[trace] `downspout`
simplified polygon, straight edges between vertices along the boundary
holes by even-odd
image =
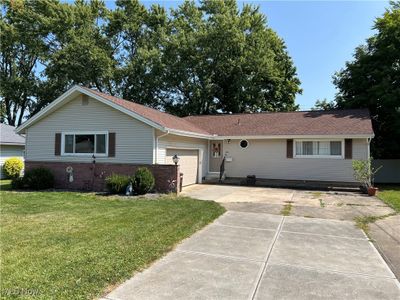
[[[156,137],[156,142],[155,149],[156,147],[155,158],[155,164],[159,163],[158,162],[158,151],[159,139],[168,135],[170,132],[168,129],[165,134],[161,135]]]
[[[367,148],[367,154],[368,170],[370,178],[370,180],[369,184],[372,185],[371,168],[372,160],[370,160],[370,145],[372,138],[367,138],[368,147]]]

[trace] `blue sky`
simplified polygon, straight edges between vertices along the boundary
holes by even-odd
[[[384,13],[385,8],[389,6],[388,1],[238,1],[240,7],[245,3],[252,3],[260,6],[261,11],[267,16],[269,26],[277,32],[285,41],[289,52],[296,66],[303,90],[303,94],[297,96],[296,103],[300,105],[300,110],[308,110],[313,106],[316,100],[326,98],[330,101],[334,98],[336,91],[332,81],[332,75],[344,67],[346,61],[351,60],[354,49],[375,32],[371,29],[375,19]],[[166,7],[176,7],[183,1],[154,0],[150,1],[142,0],[141,2],[147,6],[156,3],[160,4]],[[113,1],[106,1],[108,7],[113,8]]]

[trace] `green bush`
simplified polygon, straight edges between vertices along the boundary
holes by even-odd
[[[133,180],[133,188],[136,193],[140,195],[146,194],[147,193],[153,189],[155,181],[154,177],[150,170],[147,168],[143,167],[136,170]]]
[[[130,177],[125,175],[115,174],[113,174],[105,178],[106,186],[107,188],[110,193],[117,194],[121,194],[125,192],[127,187],[131,181]]]
[[[26,186],[25,182],[24,177],[16,177],[18,178],[13,178],[11,182],[11,188],[14,189],[22,189],[26,188]]]
[[[21,172],[24,167],[24,163],[23,162],[20,158],[16,157],[12,157],[8,159],[7,159],[4,164],[3,167],[3,171],[6,177],[11,178],[11,179],[20,177]]]
[[[22,185],[25,187],[35,190],[39,190],[53,188],[54,186],[54,177],[50,170],[45,168],[36,168],[26,171],[24,176]]]

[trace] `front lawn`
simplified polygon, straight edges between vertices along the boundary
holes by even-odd
[[[131,277],[135,271],[139,271],[173,248],[175,244],[209,223],[224,212],[223,208],[214,202],[194,200],[190,198],[167,196],[154,200],[136,200],[112,199],[91,194],[62,192],[11,192],[1,191],[1,237],[2,261],[0,274],[2,298],[55,299],[91,299],[102,295],[111,287]]]
[[[0,181],[0,191],[10,190],[11,188],[11,180],[9,179],[3,179],[1,180]]]
[[[377,195],[380,199],[393,208],[396,212],[400,213],[400,185],[381,185],[383,186],[379,186],[378,195]]]

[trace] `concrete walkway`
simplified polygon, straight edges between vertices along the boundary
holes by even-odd
[[[369,234],[375,245],[382,254],[387,262],[391,269],[398,279],[400,279],[400,215],[395,215],[375,222],[369,225],[370,229]]]
[[[286,217],[261,213],[254,213],[229,211],[212,223],[183,242],[173,251],[144,271],[139,273],[107,295],[104,299],[112,300],[145,299],[364,299],[400,299],[400,285],[378,252],[359,229],[355,228],[352,222],[294,217]]]

